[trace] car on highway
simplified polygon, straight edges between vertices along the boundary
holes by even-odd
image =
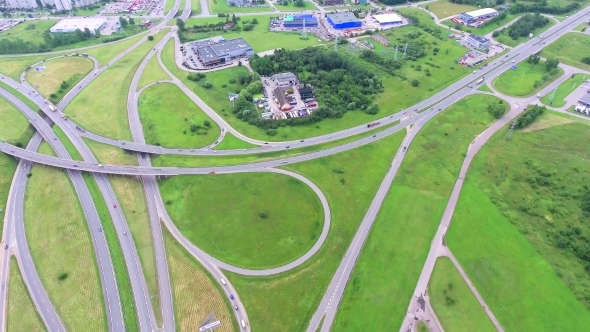
[[[230,299],[233,300],[234,300],[234,296],[230,294]]]
[[[98,229],[99,232],[102,232],[102,228],[100,226]]]
[[[220,280],[223,285],[226,285],[226,281],[222,278]]]
[[[236,305],[234,305],[234,309],[237,310],[238,310],[238,306]]]
[[[112,205],[114,206],[112,207],[117,208],[117,205],[115,204]]]
[[[286,161],[282,161],[281,164],[286,164],[288,162]]]

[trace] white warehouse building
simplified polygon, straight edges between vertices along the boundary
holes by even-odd
[[[79,19],[64,19],[59,22],[50,28],[50,32],[55,33],[72,33],[79,29],[83,32],[87,27],[92,34],[104,27],[107,21],[107,18],[83,18]]]

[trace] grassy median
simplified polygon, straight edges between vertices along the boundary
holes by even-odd
[[[530,63],[526,60],[517,64],[511,64],[517,68],[515,69],[511,69],[503,73],[492,81],[493,86],[501,93],[512,96],[525,97],[532,96],[546,86],[558,78],[563,74],[563,70],[559,67],[553,72],[546,71],[545,61],[540,61],[536,64]],[[504,64],[507,66],[510,64]]]
[[[85,217],[70,179],[64,171],[55,168],[35,165],[32,170],[26,190],[25,207],[25,230],[30,251],[41,280],[51,300],[67,329],[74,330],[83,330],[102,331],[107,329],[107,324],[96,260]],[[51,155],[49,144],[43,143],[39,151]]]
[[[588,71],[590,70],[590,64],[582,62],[582,59],[590,54],[590,36],[585,34],[575,32],[571,32],[565,34],[555,41],[543,49],[540,55],[546,58],[556,58],[562,63]]]
[[[138,89],[140,89],[146,85],[153,82],[159,81],[172,80],[169,76],[161,67],[156,56],[155,56],[150,59],[141,76],[138,85]]]
[[[220,287],[195,259],[178,244],[168,232],[164,229],[164,236],[172,286],[172,292],[174,303],[176,327],[178,331],[197,331],[211,313],[215,313],[215,319],[221,321],[221,325],[215,330],[222,332],[239,331],[230,305]]]
[[[46,331],[44,324],[39,315],[29,294],[19,269],[16,259],[13,256],[10,260],[10,269],[8,289],[8,300],[6,314],[6,330],[9,332],[15,332],[24,331],[37,332]]]
[[[548,111],[527,129],[514,132],[510,141],[504,139],[507,129],[500,130],[492,137],[474,159],[469,171],[446,239],[447,243],[500,322],[506,330],[526,330],[533,326],[536,331],[581,331],[590,325],[590,309],[587,264],[580,254],[585,242],[584,236],[589,233],[588,218],[582,209],[582,197],[587,194],[590,151],[587,144],[579,144],[579,138],[587,135],[589,127],[587,121]]]
[[[468,145],[475,137],[493,122],[493,117],[487,113],[487,104],[499,102],[497,98],[485,95],[474,95],[461,100],[435,117],[422,128],[412,143],[378,215],[370,235],[362,251],[346,289],[333,326],[333,331],[346,331],[362,329],[381,330],[400,327],[404,317],[430,246],[457,177]]]
[[[445,330],[452,331],[487,331],[492,332],[497,330],[487,315],[450,259],[446,257],[439,257],[436,262],[428,287],[428,293],[431,305],[438,319]]]

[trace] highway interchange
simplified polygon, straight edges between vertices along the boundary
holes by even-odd
[[[30,98],[44,112],[42,117],[9,92],[0,87],[0,95],[19,109],[29,120],[37,132],[26,148],[19,148],[0,141],[0,150],[21,160],[12,182],[5,218],[4,242],[10,246],[3,254],[0,276],[0,308],[3,312],[1,326],[6,327],[7,279],[10,254],[15,255],[32,299],[49,331],[66,331],[64,326],[41,283],[29,253],[24,232],[24,194],[29,171],[33,163],[66,169],[82,205],[90,233],[98,265],[110,332],[124,330],[122,309],[110,254],[95,206],[82,176],[82,171],[90,172],[98,184],[100,191],[106,202],[119,240],[128,272],[141,331],[175,331],[171,288],[160,220],[180,243],[219,281],[224,278],[226,284],[221,286],[228,298],[231,293],[241,310],[235,311],[237,323],[246,322],[246,330],[250,330],[246,309],[223,271],[256,276],[277,274],[295,268],[310,258],[321,248],[330,228],[330,211],[326,198],[317,186],[300,175],[275,168],[279,166],[319,158],[368,144],[402,130],[407,130],[407,134],[393,159],[391,167],[382,183],[306,331],[329,331],[334,319],[345,288],[382,203],[413,140],[423,125],[443,110],[467,95],[474,93],[478,86],[472,83],[483,75],[488,82],[510,68],[510,61],[519,62],[540,51],[544,45],[536,38],[511,50],[506,58],[497,59],[477,74],[465,77],[429,98],[401,112],[378,120],[381,127],[391,126],[377,134],[345,144],[311,153],[262,162],[218,167],[152,167],[149,154],[193,155],[198,156],[255,154],[321,144],[364,133],[373,129],[363,125],[333,133],[299,141],[281,142],[264,142],[247,138],[234,129],[162,65],[172,79],[171,82],[179,87],[221,127],[220,142],[226,132],[261,147],[242,150],[212,150],[213,145],[203,149],[168,149],[146,144],[137,109],[139,95],[138,84],[141,73],[151,58],[157,55],[159,62],[162,48],[175,34],[172,28],[142,62],[132,81],[127,106],[133,141],[127,142],[116,140],[89,132],[68,120],[61,111],[52,112],[44,100],[26,81],[23,74],[19,83],[5,76],[2,81]],[[220,261],[209,255],[187,240],[175,226],[167,212],[156,183],[156,176],[171,176],[185,174],[208,174],[212,172],[219,173],[254,172],[277,172],[297,178],[312,188],[321,201],[324,211],[324,225],[319,239],[309,251],[295,261],[280,267],[262,270],[243,269]],[[141,177],[149,213],[155,252],[160,308],[153,308],[133,238],[127,235],[129,230],[116,196],[107,178],[108,174],[136,175]],[[463,179],[472,158],[490,136],[523,111],[527,104],[536,102],[531,97],[526,104],[516,107],[478,137],[469,148],[464,164],[416,288],[414,295],[424,294],[460,191]],[[100,165],[83,140],[82,136],[110,145],[137,152],[139,166]],[[142,44],[147,38],[142,39],[101,68],[95,59],[95,69],[69,92],[56,107],[62,111],[82,90],[111,65]],[[586,19],[590,9],[584,9],[548,30],[543,41],[550,43]],[[51,128],[51,123],[61,128],[85,160],[74,162]],[[47,156],[36,152],[42,140],[47,141],[56,152],[57,157]],[[180,1],[176,1],[174,7],[161,24],[151,29],[157,33],[179,10]],[[413,297],[402,329],[408,329],[412,324],[415,301]],[[162,310],[163,326],[158,326],[153,312],[158,309]],[[181,17],[186,19],[190,13],[191,1],[186,1]],[[562,78],[544,89],[543,93],[552,89],[569,75],[564,74]],[[207,0],[201,0],[203,14],[208,13]]]

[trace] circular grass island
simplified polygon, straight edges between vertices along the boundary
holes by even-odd
[[[160,189],[169,214],[175,224],[186,238],[212,256],[229,264],[245,268],[258,269],[272,268],[286,264],[300,257],[312,247],[322,232],[324,213],[319,199],[312,189],[300,181],[286,175],[270,173],[242,173],[199,176],[176,176],[160,182]]]

